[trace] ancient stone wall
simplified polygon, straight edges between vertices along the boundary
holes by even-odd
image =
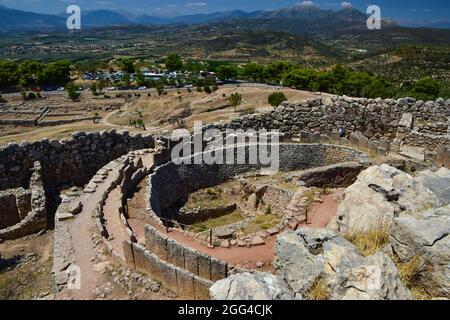
[[[13,189],[7,190],[0,192],[0,230],[11,226],[21,221],[31,210],[31,191],[23,188]]]
[[[354,98],[336,96],[331,98],[318,98],[303,102],[294,103],[286,102],[272,112],[247,115],[227,123],[221,122],[210,126],[221,130],[230,129],[251,129],[258,130],[264,128],[270,130],[279,130],[288,136],[300,136],[312,143],[327,143],[332,140],[339,140],[338,128],[345,128],[346,140],[351,140],[351,133],[358,133],[364,140],[360,139],[363,147],[369,145],[376,152],[379,144],[388,145],[394,142],[393,151],[397,152],[403,145],[422,148],[431,155],[432,160],[436,160],[436,152],[441,146],[450,146],[450,100],[439,99],[435,101],[424,102],[409,98],[393,100]],[[387,152],[392,150],[382,147]],[[382,154],[383,150],[378,150]]]
[[[174,240],[163,234],[151,226],[146,225],[145,230],[145,238],[146,240],[145,247],[161,259],[169,263],[192,273],[207,280],[216,281],[227,277],[228,272],[228,268],[226,263],[218,260],[196,250],[188,248]]]
[[[0,204],[1,208],[0,213],[0,240],[7,240],[14,239],[41,231],[47,227],[47,203],[41,173],[41,166],[39,162],[35,162],[33,167],[29,185],[29,190],[17,189],[12,192],[6,192],[0,195]]]
[[[195,208],[191,209],[181,208],[177,221],[178,222],[185,225],[189,225],[205,221],[209,219],[216,218],[229,214],[235,211],[237,208],[236,204],[232,204],[227,206],[222,206],[214,208]]]
[[[149,195],[151,208],[157,216],[167,219],[175,219],[179,211],[171,209],[181,207],[187,199],[188,194],[197,190],[214,186],[225,182],[236,175],[261,169],[266,167],[256,160],[255,164],[216,164],[212,165],[204,164],[176,164],[169,162],[157,168],[149,178]],[[279,166],[281,171],[301,170],[344,162],[354,161],[363,162],[367,160],[366,156],[362,153],[350,148],[335,145],[301,144],[288,143],[278,145],[279,151]],[[246,154],[246,158],[249,158],[249,146],[234,147],[235,157],[237,152]]]
[[[71,139],[51,140],[46,139],[36,142],[11,143],[6,146],[0,147],[0,190],[12,188],[25,187],[29,180],[31,174],[30,170],[36,160],[42,164],[42,175],[45,187],[58,188],[62,186],[83,186],[102,167],[109,162],[133,150],[152,148],[154,144],[154,137],[150,135],[131,135],[127,132],[119,133],[113,130],[108,132],[107,131],[87,133],[74,133]]]
[[[149,251],[142,245],[125,241],[124,243],[124,249],[127,265],[138,271],[149,275],[153,278],[161,282],[166,287],[176,293],[179,297],[183,298],[201,300],[206,300],[210,298],[209,293],[209,288],[212,286],[213,282],[197,276],[183,269],[168,263]]]

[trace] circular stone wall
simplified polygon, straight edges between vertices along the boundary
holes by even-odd
[[[171,161],[155,169],[154,173],[149,177],[149,197],[151,208],[157,216],[167,219],[174,219],[180,207],[186,202],[189,193],[223,183],[236,176],[245,173],[267,168],[269,167],[260,163],[252,164],[230,164],[176,164]],[[279,148],[279,171],[285,171],[302,170],[346,162],[368,162],[367,156],[363,153],[347,147],[334,145],[285,143],[279,145],[270,145],[269,152],[276,146]],[[257,144],[217,150],[220,151],[230,151],[234,149],[234,155],[238,153],[247,155],[245,163],[249,163],[250,148],[258,148]],[[184,159],[193,160],[195,155]],[[211,151],[202,154],[212,154]]]

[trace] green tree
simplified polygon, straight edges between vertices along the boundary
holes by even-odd
[[[236,78],[238,74],[238,70],[236,66],[232,65],[222,65],[217,68],[217,74],[218,78],[225,81],[234,78]]]
[[[283,83],[285,86],[294,87],[298,89],[307,90],[314,90],[317,86],[317,75],[316,71],[309,69],[295,69],[285,74],[283,78]]]
[[[256,82],[261,80],[261,82],[265,80],[265,73],[264,66],[257,64],[253,63],[249,63],[244,67],[242,71],[242,75],[246,78],[252,80]]]
[[[147,83],[146,82],[145,78],[142,72],[138,71],[136,74],[136,84],[139,86],[143,86]]]
[[[100,79],[97,84],[97,88],[98,88],[100,94],[104,93],[103,92],[104,87],[105,89],[105,80],[101,79]]]
[[[234,93],[230,95],[229,102],[232,107],[233,107],[235,112],[237,112],[237,110],[238,106],[242,104],[242,97],[240,93]]]
[[[373,78],[370,83],[363,88],[361,92],[361,96],[369,98],[376,98],[380,97],[383,98],[387,98],[395,96],[395,87],[388,81],[384,79],[380,78]]]
[[[0,87],[7,87],[18,84],[19,75],[18,77],[18,64],[14,61],[0,61]]]
[[[171,71],[177,71],[182,69],[183,67],[183,63],[181,58],[178,54],[174,53],[170,54],[169,54],[165,61],[166,68]]]
[[[26,60],[21,63],[18,67],[19,79],[19,84],[23,87],[34,86],[40,84],[42,81],[44,65],[36,61]]]
[[[97,90],[97,84],[96,82],[92,82],[92,84],[90,86],[90,90],[94,96],[97,96],[98,95]]]
[[[294,67],[290,64],[285,62],[273,62],[271,63],[265,67],[264,72],[264,77],[267,82],[275,84],[279,84],[281,82],[283,74]]]
[[[69,61],[59,61],[51,63],[47,64],[47,65],[43,71],[42,81],[46,84],[57,85],[64,85],[71,81],[70,80],[71,65]]]
[[[123,72],[128,73],[130,74],[135,72],[134,62],[132,59],[128,58],[122,58],[120,62],[120,67]]]
[[[274,92],[268,96],[268,101],[270,105],[274,107],[278,107],[282,102],[287,101],[287,99],[284,93],[282,92]]]
[[[122,77],[122,81],[125,87],[130,87],[131,85],[131,79],[129,75],[127,74],[126,74]]]
[[[79,92],[78,94],[75,84],[72,82],[68,82],[70,83],[67,83],[65,88],[69,98],[73,101],[77,100],[79,97]]]
[[[436,99],[438,96],[440,92],[439,84],[436,80],[428,78],[423,78],[418,81],[414,84],[412,92],[415,97],[426,100],[427,99]]]
[[[164,91],[164,87],[163,84],[160,83],[156,85],[156,89],[158,93],[158,95],[162,95]]]

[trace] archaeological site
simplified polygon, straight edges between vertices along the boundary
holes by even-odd
[[[317,95],[305,100],[283,102],[279,107],[205,124],[202,132],[214,132],[213,136],[200,135],[201,145],[195,144],[196,136],[181,137],[171,133],[133,132],[117,129],[72,132],[68,138],[44,138],[33,141],[11,142],[0,147],[0,271],[10,271],[13,264],[20,263],[23,270],[15,281],[30,281],[40,290],[24,296],[33,299],[120,299],[159,300],[164,299],[213,300],[425,300],[450,298],[450,100],[422,101],[411,98],[393,99],[370,99],[331,95]],[[226,155],[237,155],[237,161],[207,163],[195,160]],[[276,171],[270,171],[262,156],[264,150],[277,162]],[[0,291],[2,295],[9,281],[1,280]],[[234,141],[221,146],[216,141]],[[270,134],[261,140],[262,130]]]

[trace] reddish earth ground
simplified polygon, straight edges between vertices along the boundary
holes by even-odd
[[[172,230],[167,235],[171,238],[183,244],[188,247],[198,250],[218,259],[222,260],[234,265],[239,265],[248,269],[256,269],[257,262],[262,262],[265,266],[259,270],[268,271],[274,271],[272,264],[274,257],[274,245],[276,240],[276,236],[266,238],[264,245],[247,248],[241,247],[221,248],[223,247],[209,248],[195,239],[177,230]],[[144,227],[146,223],[150,224],[165,234],[166,232],[165,228],[161,226],[155,221],[149,218],[145,219],[145,187],[146,179],[139,186],[137,191],[128,203],[129,212],[130,218],[129,223],[134,232],[138,235],[139,242],[144,242]],[[338,204],[336,199],[344,190],[336,190],[329,194],[322,197],[323,203],[314,203],[309,210],[311,214],[308,227],[315,228],[323,228],[336,216]]]
[[[332,219],[336,216],[339,203],[336,199],[338,199],[342,196],[345,189],[336,189],[338,190],[333,190],[330,194],[321,196],[323,203],[315,203],[309,208],[310,216],[308,219],[308,227],[313,228],[325,228]]]

